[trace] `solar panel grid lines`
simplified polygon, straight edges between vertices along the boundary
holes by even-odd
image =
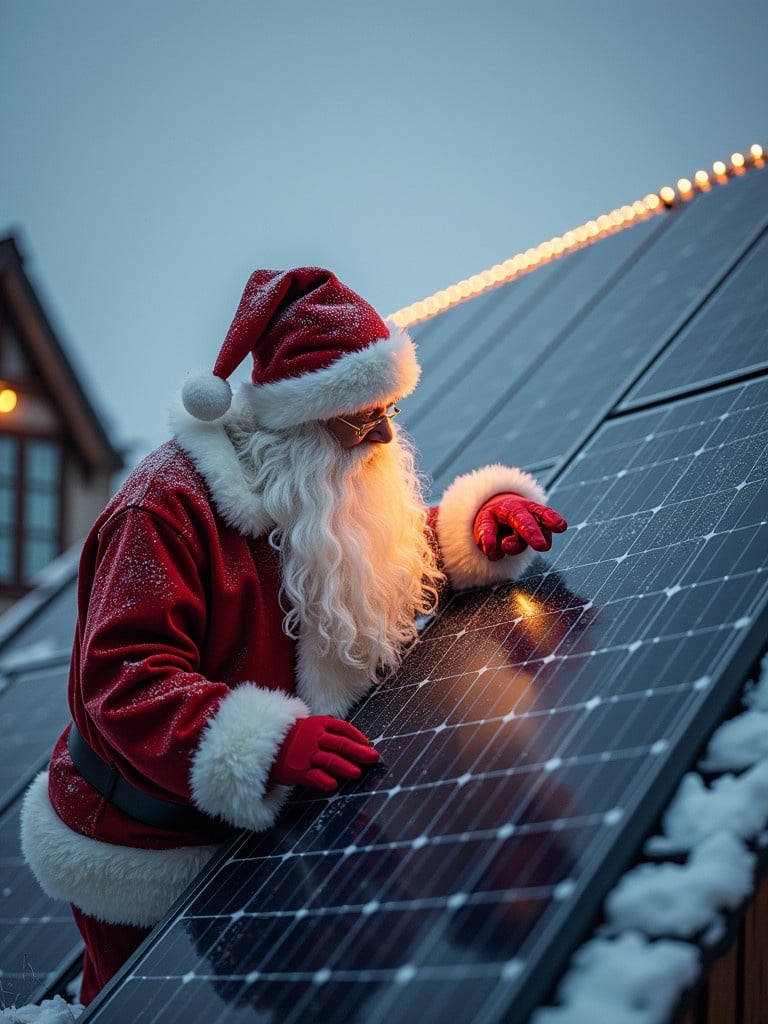
[[[768,168],[734,183],[732,188],[703,195],[675,213],[665,231],[631,266],[598,306],[580,320],[570,334],[520,387],[499,398],[450,456],[435,466],[427,465],[438,487],[444,487],[452,475],[467,471],[486,460],[489,451],[511,451],[517,464],[528,465],[549,461],[568,462],[626,392],[627,388],[652,362],[658,352],[675,336],[754,241],[756,211],[768,211]],[[542,429],[541,420],[552,407],[552,395],[560,396],[559,416],[546,418],[546,429]],[[766,215],[757,213],[758,225]]]
[[[551,560],[539,559],[524,582],[455,596],[416,641],[399,674],[364,700],[352,718],[382,749],[382,765],[331,799],[298,793],[272,833],[243,836],[183,901],[126,972],[82,1020],[110,1021],[141,1005],[147,1021],[312,1020],[522,1020],[544,998],[569,952],[596,916],[603,895],[631,857],[701,743],[736,694],[768,627],[768,469],[766,465],[768,381],[762,379],[614,419],[600,430],[553,484],[552,499],[572,523]]]

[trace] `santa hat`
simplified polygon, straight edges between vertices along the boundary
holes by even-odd
[[[284,271],[258,270],[251,275],[211,374],[189,376],[182,387],[182,401],[187,411],[198,420],[216,421],[229,410],[232,396],[228,378],[250,354],[253,364],[248,404],[259,423],[281,429],[312,420],[321,420],[392,402],[414,390],[420,375],[414,344],[405,331],[384,322],[372,306],[345,285],[330,271],[318,268],[300,268]]]

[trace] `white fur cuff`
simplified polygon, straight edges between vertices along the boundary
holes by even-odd
[[[513,492],[540,503],[546,503],[546,493],[531,475],[521,469],[492,464],[456,478],[446,491],[439,507],[437,522],[437,534],[445,570],[454,589],[487,586],[516,579],[523,574],[538,553],[528,547],[518,555],[505,557],[493,563],[476,546],[473,533],[474,518],[481,505],[496,494],[504,492]]]
[[[48,797],[48,772],[40,772],[30,786],[24,800],[21,819],[21,844],[25,859],[44,892],[51,898],[72,903],[88,915],[109,923],[150,927],[160,920],[219,849],[219,845],[190,846],[167,850],[153,850],[119,846],[89,838],[70,829],[57,815]]]
[[[283,739],[294,722],[310,714],[304,702],[283,692],[261,688],[251,683],[244,683],[232,690],[222,702],[216,714],[206,725],[200,744],[194,756],[190,775],[193,801],[198,808],[239,828],[261,831],[272,826],[292,787],[278,786],[266,791],[270,770]]]

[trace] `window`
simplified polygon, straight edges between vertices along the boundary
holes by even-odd
[[[61,552],[61,509],[62,454],[60,444],[51,440],[7,435],[0,435],[0,585],[15,587],[28,585],[32,577]]]

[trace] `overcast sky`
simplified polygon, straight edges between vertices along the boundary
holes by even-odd
[[[386,314],[705,166],[755,142],[768,143],[768,86],[764,66],[768,29],[766,0],[639,2],[632,0],[387,0],[290,0],[0,0],[0,235],[16,233],[32,280],[118,444],[132,446],[131,460],[167,438],[167,401],[189,370],[211,367],[251,270],[313,264],[327,266]]]

